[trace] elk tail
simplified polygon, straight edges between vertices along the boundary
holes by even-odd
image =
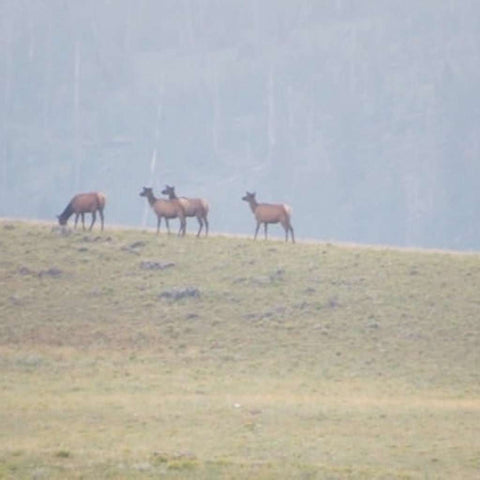
[[[289,220],[290,220],[292,213],[292,209],[289,205],[285,204],[283,204],[283,207],[286,214]]]
[[[101,192],[97,192],[97,200],[99,209],[102,210],[104,209],[106,202],[106,196],[105,194]]]

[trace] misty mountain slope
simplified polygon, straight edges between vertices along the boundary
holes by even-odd
[[[212,224],[217,231],[249,233],[251,217],[239,200],[246,190],[256,190],[259,198],[292,204],[300,236],[361,242],[476,249],[480,239],[478,196],[480,105],[476,92],[480,77],[479,4],[473,0],[456,3],[449,1],[399,2],[365,1],[297,2],[283,1],[181,2],[144,0],[135,8],[127,1],[20,3],[9,0],[2,3],[0,87],[3,93],[0,132],[0,150],[2,197],[0,215],[53,218],[76,191],[97,189],[107,191],[111,221],[137,225],[143,221],[144,205],[138,199],[138,189],[147,183],[158,190],[166,183],[175,184],[180,194],[208,197],[212,206]]]

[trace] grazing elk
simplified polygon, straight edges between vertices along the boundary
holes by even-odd
[[[60,225],[65,226],[72,214],[75,214],[75,228],[77,227],[78,217],[81,216],[83,230],[85,230],[85,218],[84,220],[85,213],[91,213],[92,219],[89,229],[91,232],[96,219],[96,213],[98,210],[101,221],[101,229],[103,232],[104,226],[104,216],[103,212],[106,202],[106,195],[100,192],[92,192],[88,193],[81,193],[74,196],[61,214],[57,216]]]
[[[197,198],[177,197],[175,191],[175,187],[173,186],[166,185],[164,190],[161,193],[168,196],[170,200],[178,200],[184,208],[186,217],[196,217],[199,224],[199,229],[197,235],[199,237],[203,227],[205,224],[205,236],[208,236],[209,224],[208,220],[209,204],[205,199]]]
[[[285,204],[272,204],[258,203],[256,199],[256,194],[247,192],[246,195],[241,200],[248,202],[257,222],[254,239],[256,239],[261,224],[264,224],[265,239],[267,239],[267,229],[268,224],[281,223],[285,231],[285,241],[288,242],[288,234],[290,231],[292,242],[295,243],[294,235],[294,231],[291,224],[291,208]]]
[[[161,219],[165,218],[168,234],[170,234],[169,219],[179,218],[180,222],[180,228],[177,236],[185,235],[186,225],[184,207],[178,199],[171,200],[159,199],[154,196],[152,188],[144,187],[142,191],[139,195],[143,197],[146,197],[150,205],[157,217],[157,235],[160,230]]]

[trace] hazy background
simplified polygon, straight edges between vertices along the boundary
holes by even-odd
[[[480,242],[480,2],[473,0],[0,0],[0,216],[54,219],[75,192],[99,189],[108,195],[106,223],[142,225],[146,201],[137,195],[144,184],[158,190],[166,183],[175,184],[179,194],[207,197],[211,205],[211,227],[213,231],[253,234],[254,223],[247,205],[240,200],[246,189],[256,191],[260,201],[287,202],[294,208],[293,224],[298,238],[468,249],[478,249]],[[149,212],[148,225],[155,224]]]

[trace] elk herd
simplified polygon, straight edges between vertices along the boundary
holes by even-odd
[[[161,220],[164,219],[169,235],[170,231],[169,219],[178,219],[181,224],[177,236],[184,236],[186,232],[186,217],[196,217],[199,225],[197,236],[198,238],[203,230],[206,237],[209,231],[209,223],[208,219],[209,205],[205,199],[199,198],[177,197],[174,186],[166,185],[161,193],[165,198],[156,198],[151,187],[144,187],[139,195],[146,198],[151,208],[157,217],[157,235],[160,231]],[[256,227],[254,237],[256,239],[261,225],[263,224],[265,239],[268,235],[268,224],[280,223],[285,231],[285,241],[287,242],[290,233],[291,242],[295,243],[294,232],[291,222],[291,208],[285,204],[278,204],[258,203],[255,193],[246,192],[242,200],[248,203],[256,222]],[[104,227],[104,210],[106,203],[106,195],[100,192],[92,192],[88,193],[80,193],[74,196],[61,214],[57,216],[60,226],[66,225],[70,217],[75,214],[75,228],[77,227],[78,219],[81,215],[83,229],[85,229],[85,213],[90,213],[92,217],[89,230],[92,230],[98,212],[101,222],[102,232]]]

